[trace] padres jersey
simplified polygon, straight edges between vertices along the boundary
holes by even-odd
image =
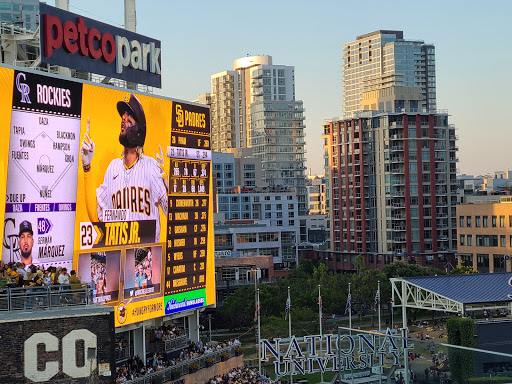
[[[155,241],[159,243],[160,233],[160,217],[159,206],[161,206],[167,217],[167,192],[161,174],[161,169],[155,159],[142,155],[130,168],[126,168],[121,158],[112,160],[107,169],[105,174],[103,183],[96,191],[97,202],[98,204],[97,211],[99,220],[103,221],[103,211],[106,209],[126,209],[129,211],[127,220],[131,221],[148,220],[156,220],[156,232]]]

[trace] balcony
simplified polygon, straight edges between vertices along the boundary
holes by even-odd
[[[404,150],[403,146],[392,146],[391,149],[391,151],[395,152],[399,151],[403,151]]]

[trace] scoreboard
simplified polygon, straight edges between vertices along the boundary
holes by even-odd
[[[93,287],[92,302],[115,306],[115,325],[122,326],[215,303],[214,258],[210,125],[210,112],[207,106],[183,102],[54,76],[50,77],[27,69],[13,69],[0,66],[0,93],[3,99],[0,108],[0,195],[6,196],[5,203],[0,203],[0,238],[4,239],[1,252],[2,261],[24,261],[45,267],[58,266],[75,269],[79,278]],[[145,117],[147,133],[144,143],[144,155],[150,164],[141,177],[133,177],[137,168],[126,168],[122,177],[109,171],[120,164],[123,145],[119,140],[120,126],[119,104],[137,98]],[[95,142],[94,157],[85,169],[80,147],[86,134]],[[21,226],[34,237],[31,252],[22,254],[19,246]],[[115,196],[130,189],[130,203],[120,206],[115,203]],[[166,157],[161,171],[157,161],[165,146]],[[151,208],[151,214],[141,215],[140,207],[144,204]],[[98,192],[104,198],[102,209],[98,209]]]
[[[167,149],[167,155],[170,160],[169,191],[168,196],[168,218],[167,249],[165,269],[165,282],[164,295],[167,296],[206,287],[206,279],[208,244],[208,225],[210,217],[210,196],[211,162],[209,116],[204,114],[203,108],[175,103],[176,118],[173,122],[171,137],[171,145]],[[180,121],[180,111],[182,117]]]

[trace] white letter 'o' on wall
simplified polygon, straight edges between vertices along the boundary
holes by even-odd
[[[74,330],[68,333],[62,340],[63,372],[73,378],[88,377],[90,376],[91,372],[95,370],[97,366],[97,361],[96,356],[92,359],[87,359],[87,352],[88,348],[97,348],[97,336],[91,332],[85,329],[81,329],[79,330]],[[77,367],[76,360],[76,341],[83,340],[84,342],[84,349],[85,363],[83,367]]]

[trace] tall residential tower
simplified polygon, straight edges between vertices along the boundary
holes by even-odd
[[[272,64],[272,57],[264,55],[243,57],[234,61],[232,70],[224,71],[211,76],[212,150],[219,152],[225,152],[235,148],[246,148],[250,150],[250,154],[261,159],[263,181],[272,189],[279,190],[279,188],[294,189],[297,195],[300,215],[307,211],[305,165],[304,110],[302,101],[295,101],[295,82],[293,66],[277,65]]]
[[[422,41],[404,40],[402,31],[381,30],[358,36],[355,41],[343,45],[343,109],[346,117],[350,117],[352,113],[362,110],[361,103],[365,92],[379,90],[395,86],[411,87],[418,88],[422,97],[420,107],[429,110],[436,110],[436,104],[435,49],[433,45],[426,44]],[[367,109],[380,110],[385,109],[375,105],[372,109],[370,105]]]
[[[381,31],[357,37],[356,41],[344,45],[344,118],[324,123],[325,170],[327,185],[329,225],[332,251],[345,255],[344,260],[362,253],[367,267],[379,267],[397,258],[437,267],[454,266],[456,249],[457,153],[455,127],[449,123],[447,111],[436,111],[434,47],[419,41],[404,41],[402,31]]]

